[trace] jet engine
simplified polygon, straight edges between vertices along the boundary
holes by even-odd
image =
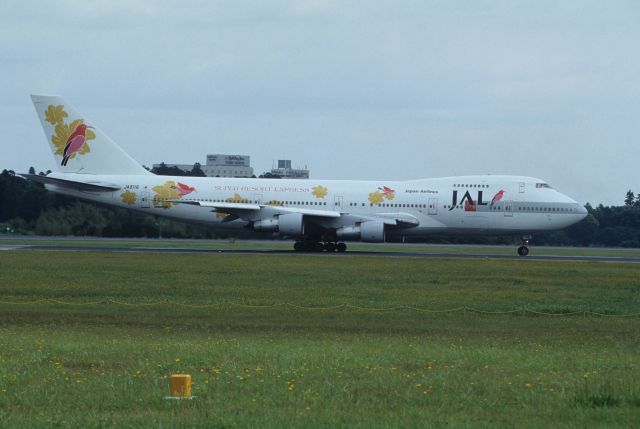
[[[290,213],[281,215],[268,219],[264,219],[254,222],[253,227],[255,231],[264,232],[277,232],[282,235],[293,236],[302,236],[304,233],[304,229],[303,214],[299,213]]]
[[[355,226],[347,226],[336,229],[336,235],[338,239],[359,239],[364,242],[385,242],[384,222],[380,221],[367,221]]]

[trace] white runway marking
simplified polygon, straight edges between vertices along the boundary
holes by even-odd
[[[15,250],[24,248],[29,246],[19,245],[0,245],[0,251],[5,250]]]

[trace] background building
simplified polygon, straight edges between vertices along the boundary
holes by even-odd
[[[309,179],[309,171],[306,167],[306,165],[304,169],[297,168],[295,169],[291,167],[291,160],[277,160],[277,168],[272,168],[270,172],[272,176],[277,176],[281,178],[300,179]]]
[[[207,154],[206,163],[199,166],[206,176],[213,177],[253,177],[253,169],[250,165],[250,156],[245,155],[211,154]],[[191,171],[195,164],[175,164],[163,163],[153,165],[154,169],[162,166],[171,168],[176,167],[186,171]]]

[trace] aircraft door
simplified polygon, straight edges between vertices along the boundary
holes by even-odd
[[[343,201],[343,196],[335,196],[334,199],[334,210],[341,211],[342,211]]]
[[[262,204],[263,200],[263,195],[261,194],[254,194],[253,193],[251,202],[252,202],[256,204]]]
[[[436,198],[430,198],[428,201],[428,214],[431,215],[437,215],[437,209],[438,199]]]
[[[150,195],[148,191],[142,191],[140,194],[140,207],[143,208],[149,208],[151,207],[150,202],[151,204]]]
[[[504,206],[504,216],[507,217],[511,217],[513,216],[512,205],[512,201],[505,201]]]

